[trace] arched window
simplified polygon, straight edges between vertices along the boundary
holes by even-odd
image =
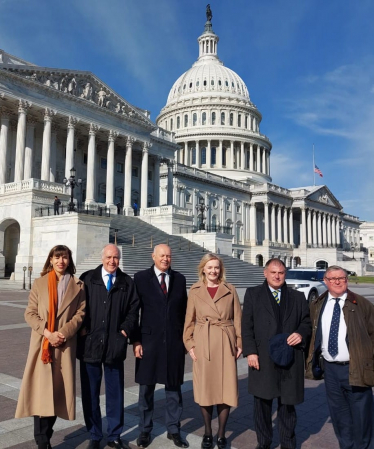
[[[214,86],[214,80],[212,78],[211,83],[211,85]]]
[[[196,126],[197,122],[197,114],[195,113],[193,113],[193,126]]]
[[[233,124],[234,120],[234,117],[233,113],[230,113],[230,126],[233,126],[234,122]]]
[[[202,125],[206,125],[206,112],[203,112],[202,115]]]
[[[238,127],[239,127],[243,126],[241,124],[241,114],[238,114]]]
[[[211,123],[213,125],[217,124],[216,123],[216,113],[214,112],[212,112]]]
[[[225,125],[225,112],[221,112],[221,125]]]
[[[196,87],[199,87],[199,80],[197,80],[196,83]]]
[[[201,149],[201,164],[206,164],[206,149],[207,148],[203,147]]]
[[[171,118],[170,121],[170,130],[173,131],[173,118]]]
[[[248,115],[246,115],[245,118],[245,128],[248,129]]]
[[[177,129],[181,128],[180,127],[180,116],[178,116],[177,119]]]
[[[206,86],[207,85],[207,81],[205,80],[204,79],[203,85]]]
[[[195,165],[196,163],[196,148],[192,148],[192,165]]]
[[[216,165],[216,147],[212,147],[211,150],[211,163],[212,165]]]
[[[211,221],[212,231],[215,232],[216,230],[217,223],[217,219],[216,215],[213,215],[211,219]]]
[[[184,127],[188,127],[188,114],[185,114],[184,117]]]
[[[222,149],[222,166],[226,166],[226,149],[224,146]]]
[[[219,80],[218,83],[219,86],[223,85],[222,84],[221,80]]]

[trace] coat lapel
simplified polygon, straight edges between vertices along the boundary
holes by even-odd
[[[73,276],[72,276],[69,282],[62,301],[60,306],[58,309],[56,317],[59,317],[67,307],[76,297],[79,294],[82,281],[81,281]]]
[[[199,281],[196,285],[195,283],[194,291],[195,289],[195,294],[204,302],[218,314],[219,314],[218,310],[215,303],[217,299],[213,300],[210,295],[207,289],[205,284],[201,281]],[[217,290],[216,296],[219,292]],[[220,286],[217,288],[220,289]]]
[[[214,303],[215,303],[225,296],[231,293],[230,289],[228,287],[225,282],[221,282],[218,287],[217,291],[213,299]],[[210,298],[210,295],[209,296]]]
[[[268,285],[266,280],[265,280],[262,287],[260,297],[261,295],[261,299],[264,303],[264,305],[268,312],[276,319],[276,317],[274,311],[273,306],[270,301],[273,300],[270,296],[269,291]]]

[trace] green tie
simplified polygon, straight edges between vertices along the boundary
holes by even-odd
[[[274,290],[272,293],[277,304],[279,305],[280,303],[279,291],[278,290]]]

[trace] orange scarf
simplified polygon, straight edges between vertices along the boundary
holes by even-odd
[[[48,291],[49,297],[48,314],[47,329],[51,332],[55,332],[55,322],[57,307],[58,298],[57,289],[57,278],[54,270],[52,269],[48,274]],[[52,357],[51,346],[48,339],[44,337],[42,348],[42,352],[41,359],[45,365],[52,362]]]

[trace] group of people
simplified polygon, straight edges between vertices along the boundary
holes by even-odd
[[[277,398],[277,416],[281,449],[296,449],[296,405],[304,401],[304,376],[316,379],[325,378],[326,394],[332,422],[341,449],[367,449],[373,447],[372,428],[372,387],[374,383],[374,304],[347,289],[347,272],[339,266],[328,267],[324,277],[328,291],[309,306],[302,293],[288,288],[285,281],[286,267],[280,259],[270,259],[264,267],[264,284],[246,289],[243,311],[235,287],[226,281],[224,264],[219,256],[209,253],[204,255],[198,267],[199,281],[192,286],[187,297],[186,278],[171,268],[172,253],[169,246],[162,244],[155,247],[152,256],[154,264],[148,269],[136,273],[133,280],[119,268],[120,252],[117,246],[109,244],[102,249],[102,264],[78,278],[74,277],[75,269],[70,249],[63,245],[56,246],[50,251],[40,278],[34,281],[25,317],[32,329],[30,347],[15,417],[34,416],[34,437],[39,449],[50,449],[55,418],[75,419],[75,357],[80,361],[81,393],[85,423],[90,436],[87,449],[99,448],[103,435],[100,405],[100,391],[103,374],[106,394],[107,446],[115,448],[129,448],[121,438],[124,424],[124,365],[128,343],[132,344],[136,359],[135,380],[139,385],[139,434],[136,442],[138,447],[145,448],[151,445],[155,384],[165,385],[165,422],[168,438],[176,447],[187,448],[188,444],[180,432],[183,403],[181,388],[183,383],[185,358],[187,351],[193,362],[193,389],[195,402],[199,405],[204,423],[204,433],[200,448],[209,449],[214,447],[212,424],[213,408],[217,408],[218,424],[216,443],[218,449],[227,448],[226,427],[231,407],[238,406],[237,359],[242,355],[248,360],[248,391],[254,398],[253,419],[258,442],[257,449],[270,449],[273,437],[272,418],[272,401]]]

